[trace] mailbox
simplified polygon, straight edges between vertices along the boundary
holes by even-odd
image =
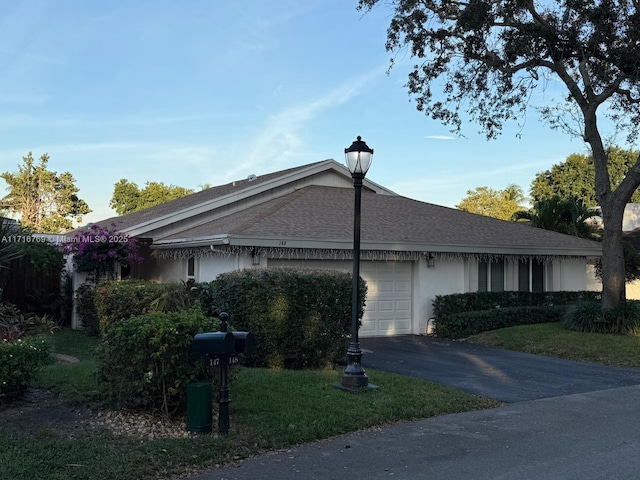
[[[255,353],[256,349],[255,343],[255,339],[254,335],[250,332],[233,332],[235,343],[235,353]]]
[[[234,336],[231,332],[212,332],[197,334],[193,337],[192,348],[192,353],[211,357],[214,356],[234,354],[236,346]]]

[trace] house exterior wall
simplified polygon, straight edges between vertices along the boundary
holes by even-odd
[[[560,259],[553,262],[552,269],[553,280],[550,290],[555,291],[572,291],[597,290],[597,288],[593,288],[588,280],[588,267],[585,260],[574,259]]]
[[[428,267],[426,259],[421,259],[416,267],[418,281],[414,281],[414,305],[413,334],[426,334],[429,322],[433,315],[433,301],[437,295],[445,295],[455,293],[463,293],[468,291],[469,277],[467,262],[463,259],[451,260],[436,258],[433,267]]]

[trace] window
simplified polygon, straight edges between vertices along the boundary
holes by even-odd
[[[544,285],[545,267],[543,263],[529,259],[519,261],[518,276],[518,290],[522,291],[541,292],[545,291]]]
[[[495,292],[500,291],[504,291],[504,261],[502,260],[492,262],[480,261],[478,265],[478,291],[490,291]]]
[[[191,280],[191,279],[195,280],[195,257],[190,257],[187,261],[187,273],[186,278],[187,280]]]

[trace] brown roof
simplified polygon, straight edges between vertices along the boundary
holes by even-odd
[[[579,250],[600,251],[599,243],[518,223],[504,221],[398,196],[383,195],[362,191],[361,241],[374,243],[430,245],[456,247],[448,251],[454,251],[464,247],[466,251],[477,246],[502,248],[517,247],[540,249]],[[353,189],[321,186],[307,186],[283,197],[268,201],[255,207],[208,222],[162,239],[167,240],[202,238],[220,235],[255,237],[275,237],[290,239],[348,241],[352,240],[354,195]]]
[[[123,230],[168,215],[208,202],[227,195],[239,192],[251,186],[256,186],[269,181],[323,162],[323,161],[313,163],[268,174],[257,176],[251,179],[247,178],[242,180],[237,180],[224,185],[214,187],[152,207],[139,211],[124,215],[111,217],[96,223],[103,225],[108,225],[115,224],[118,230]],[[76,230],[86,229],[83,227]]]

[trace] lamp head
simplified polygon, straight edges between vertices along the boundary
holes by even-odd
[[[352,174],[365,176],[372,162],[373,149],[369,148],[359,135],[356,141],[354,141],[350,147],[345,149],[346,164]]]

